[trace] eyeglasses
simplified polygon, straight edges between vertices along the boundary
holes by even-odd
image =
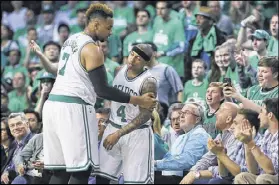
[[[191,114],[197,117],[201,117],[200,116],[188,110],[184,111],[180,111],[179,114],[182,115],[186,114],[190,115]]]

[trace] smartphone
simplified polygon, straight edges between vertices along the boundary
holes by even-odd
[[[232,86],[231,82],[231,78],[225,78],[223,79],[223,83],[225,83],[228,85],[225,85],[231,87]]]

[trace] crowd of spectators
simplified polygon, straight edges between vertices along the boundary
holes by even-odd
[[[193,184],[216,183],[234,184],[243,183],[274,183],[278,183],[278,54],[278,1],[154,1],[102,1],[114,10],[114,22],[112,34],[107,41],[98,43],[104,54],[108,81],[110,86],[121,65],[125,64],[132,46],[139,43],[146,43],[151,45],[154,52],[153,57],[147,67],[158,81],[158,106],[152,115],[154,138],[154,149],[155,183]],[[52,172],[43,169],[43,134],[42,109],[55,81],[61,48],[68,37],[84,30],[86,23],[85,13],[90,4],[98,1],[12,1],[1,2],[2,9],[1,30],[1,183],[8,184],[44,184],[49,182]],[[101,140],[110,112],[110,104],[108,100],[97,99],[95,106],[99,129],[99,140]],[[88,183],[92,184],[96,183],[95,176],[90,176]],[[36,51],[31,50],[30,41],[37,45]],[[123,183],[126,174],[121,175],[118,183]]]

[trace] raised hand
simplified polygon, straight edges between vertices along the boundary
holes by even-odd
[[[218,141],[214,141],[214,140],[210,138],[208,141],[208,142],[207,146],[209,151],[210,151],[216,155],[217,155],[225,151],[221,141],[217,140]]]
[[[246,144],[250,142],[253,138],[253,130],[250,125],[248,121],[249,120],[244,119],[241,126],[240,131],[237,136],[236,138],[240,141]],[[254,130],[254,134],[255,136],[255,132]]]
[[[232,98],[239,99],[239,94],[236,89],[236,88],[232,86],[233,87],[227,86],[225,85],[227,84],[224,84],[223,91],[225,97],[228,98]]]
[[[29,44],[30,50],[36,54],[37,55],[43,54],[42,53],[41,48],[39,46],[34,40],[31,40]]]

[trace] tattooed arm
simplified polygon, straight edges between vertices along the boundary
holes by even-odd
[[[140,107],[140,112],[138,116],[136,117],[128,124],[114,133],[109,135],[104,141],[103,145],[107,150],[111,150],[112,148],[118,141],[122,136],[127,134],[133,131],[138,128],[142,125],[146,123],[151,117],[152,113],[153,110],[145,109]],[[151,78],[147,78],[143,83],[141,94],[142,95],[150,92],[154,93],[154,94],[156,98],[157,92],[157,83],[155,78],[149,77]]]
[[[126,126],[119,130],[120,137],[131,132],[139,127],[145,123],[151,118],[152,112],[153,110],[144,109],[140,107],[140,114],[135,118],[128,124]],[[157,91],[156,80],[153,78],[149,78],[144,81],[141,94],[142,95],[146,93],[150,92],[154,93],[155,97],[157,95]]]

